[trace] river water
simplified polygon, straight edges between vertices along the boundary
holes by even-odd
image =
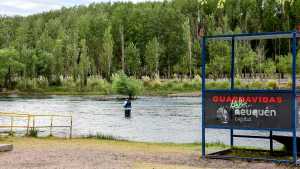
[[[148,142],[192,143],[201,141],[201,97],[140,97],[132,102],[133,107],[131,119],[125,119],[122,107],[123,100],[114,99],[107,101],[99,101],[97,97],[71,96],[28,97],[10,96],[0,98],[0,112],[20,112],[36,114],[46,114],[69,115],[73,115],[73,136],[82,136],[95,135],[99,133],[106,135],[110,135],[128,140]],[[229,130],[219,130],[207,129],[207,142],[221,142],[229,145]],[[239,138],[234,141],[238,145],[264,147],[268,146],[268,140],[258,140]],[[58,128],[54,130],[54,135],[63,137],[68,135],[69,130]],[[236,133],[241,134],[263,135],[267,136],[268,132],[248,131],[236,131]],[[68,125],[68,120],[59,118],[54,120],[54,125]],[[36,125],[49,125],[50,119],[36,119]],[[9,119],[0,118],[0,125],[9,124]],[[26,125],[26,120],[21,119],[14,120],[20,125]],[[50,133],[44,128],[40,135],[46,135]]]

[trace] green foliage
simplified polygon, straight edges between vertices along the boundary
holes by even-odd
[[[269,76],[271,76],[275,74],[276,72],[276,66],[274,62],[270,59],[267,59],[264,63],[263,68],[264,66],[264,73]]]
[[[157,38],[156,37],[147,43],[145,53],[145,62],[147,70],[147,74],[153,77],[154,75],[160,73],[158,72],[159,68],[159,60],[161,51],[160,46],[160,45]]]
[[[123,140],[121,139],[111,135],[106,135],[101,133],[97,133],[95,138],[101,140]]]
[[[29,137],[38,137],[38,130],[34,128],[30,128],[29,133],[26,135]]]
[[[292,70],[292,56],[290,55],[286,56],[279,56],[277,60],[278,60],[276,66],[276,67],[278,71],[279,72],[283,74],[289,73],[290,74]]]
[[[13,79],[12,79],[15,74],[19,71],[23,70],[24,66],[25,65],[20,62],[20,58],[18,53],[17,50],[13,49],[0,49],[0,85],[2,85],[5,87],[10,88],[12,87]]]
[[[79,63],[79,71],[80,83],[80,87],[83,89],[86,85],[87,87],[87,79],[90,67],[89,66],[90,62],[89,61],[89,57],[88,59],[87,52],[86,42],[83,38],[83,40],[81,40],[80,45],[81,49],[80,47],[81,54],[79,60],[80,60]]]
[[[87,6],[80,6],[23,17],[12,17],[0,16],[0,88],[14,88],[16,79],[37,79],[42,78],[47,80],[32,82],[22,82],[18,80],[18,86],[23,89],[42,88],[48,86],[66,91],[78,91],[82,91],[103,90],[101,86],[107,86],[105,81],[89,83],[89,77],[101,76],[110,82],[110,76],[124,67],[123,71],[129,76],[139,77],[147,75],[154,79],[155,75],[169,79],[175,72],[184,78],[187,74],[190,78],[199,73],[201,61],[199,28],[204,28],[205,35],[226,34],[248,32],[288,31],[294,29],[295,22],[292,16],[300,16],[300,5],[299,1],[251,0],[208,0],[204,1],[191,0],[187,1],[179,0],[165,1],[137,3],[94,3]],[[265,77],[272,77],[276,73],[286,74],[291,72],[290,66],[290,42],[286,39],[254,43],[239,41],[236,45],[236,73],[238,77],[247,74],[255,75],[263,72]],[[229,77],[230,55],[230,43],[221,41],[208,43],[207,54],[207,77],[215,79]],[[146,86],[160,89],[166,87],[171,87],[177,90],[199,86],[191,83],[178,81],[163,83],[156,79],[149,82]],[[297,72],[300,73],[300,52],[298,52],[297,61]],[[226,87],[225,83],[221,86],[212,83],[211,87]],[[122,56],[125,56],[125,63],[123,64]],[[123,49],[126,45],[125,54]]]
[[[230,69],[230,51],[229,44],[221,41],[215,41],[217,42],[213,42],[209,43],[208,47],[208,51],[210,55],[210,61],[207,65],[207,72],[212,75],[214,79],[224,76],[227,74],[228,76]]]
[[[277,82],[273,80],[269,80],[266,85],[268,87],[266,88],[273,89],[278,89],[279,87]]]
[[[96,78],[89,78],[87,82],[86,92],[87,91],[95,91],[100,92],[104,94],[109,94],[111,90],[111,85],[104,79],[99,78],[95,77]]]
[[[114,44],[111,33],[111,26],[109,26],[105,31],[103,40],[104,42],[103,47],[102,58],[101,56],[102,70],[105,72],[103,72],[106,78],[108,78],[110,77],[112,65],[113,51]]]
[[[209,89],[227,89],[231,86],[228,85],[230,85],[229,81],[209,81],[208,83],[207,81],[206,87]]]
[[[127,74],[132,75],[130,76],[135,76],[139,74],[139,72],[138,72],[141,65],[140,57],[138,49],[137,49],[135,44],[131,42],[126,48],[125,51],[125,61],[127,68],[126,70]]]
[[[112,90],[116,93],[123,95],[126,95],[134,97],[135,96],[141,93],[143,89],[143,85],[141,81],[136,79],[132,77],[127,77],[125,73],[121,72],[117,72],[119,73],[114,74],[112,78]]]

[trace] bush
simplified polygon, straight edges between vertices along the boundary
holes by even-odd
[[[149,76],[142,76],[142,80],[145,87],[148,86],[152,85],[151,84],[151,80]]]
[[[160,88],[162,83],[161,83],[160,79],[155,79],[149,82],[151,83],[149,84],[151,88],[156,89]]]
[[[37,79],[37,84],[38,88],[43,89],[45,89],[49,87],[49,84],[47,79],[42,77],[42,78]]]
[[[62,85],[66,90],[70,90],[78,88],[77,87],[77,83],[71,78],[66,78],[62,80]]]
[[[230,85],[229,81],[209,81],[211,82],[207,82],[206,87],[206,88],[211,89],[227,89],[231,86]]]
[[[251,83],[249,83],[249,88],[254,89],[265,89],[265,86],[263,82],[259,81],[254,81]]]
[[[99,92],[106,94],[109,94],[111,89],[110,89],[111,87],[109,83],[105,80],[100,78],[89,78],[88,81],[87,85],[87,89],[88,91]]]
[[[266,85],[268,89],[279,89],[279,87],[278,83],[274,80],[269,80],[271,81],[268,81]]]
[[[110,135],[106,135],[101,133],[97,133],[96,135],[96,139],[105,140],[122,140],[114,136]]]
[[[124,72],[118,72],[112,76],[112,90],[116,93],[123,95],[133,96],[133,97],[137,95],[142,93],[143,89],[143,85],[142,81],[136,79],[132,77],[128,77]]]
[[[22,91],[31,91],[37,89],[37,84],[35,79],[31,79],[23,78],[17,81],[17,85],[16,88]]]
[[[29,131],[28,135],[26,136],[31,137],[38,137],[38,130],[34,129],[36,128],[31,128]]]

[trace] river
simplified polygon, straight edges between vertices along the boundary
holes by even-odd
[[[124,119],[124,114],[122,108],[122,100],[113,99],[106,101],[99,101],[98,97],[90,96],[58,96],[36,97],[29,97],[11,96],[0,98],[0,112],[20,112],[36,114],[46,114],[69,115],[73,116],[73,137],[95,135],[99,133],[106,135],[110,135],[121,138],[134,141],[153,142],[191,143],[201,142],[201,98],[197,97],[140,97],[132,102],[133,107],[132,114],[132,118],[128,119]],[[219,130],[207,129],[207,142],[221,142],[229,145],[229,130]],[[268,140],[258,140],[239,138],[234,141],[236,145],[264,147],[268,146]],[[54,129],[54,135],[63,137],[68,135],[69,129]],[[243,134],[264,135],[268,135],[268,132],[248,131],[236,131],[236,133]],[[62,119],[54,119],[54,125],[62,125],[67,122]],[[49,120],[37,120],[37,125],[49,124]],[[0,118],[0,123],[4,123],[9,124],[9,120],[4,118]],[[26,120],[19,119],[15,122],[25,125]],[[50,133],[46,130],[42,130],[40,134],[45,135]]]

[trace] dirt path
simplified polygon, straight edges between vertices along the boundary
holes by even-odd
[[[113,141],[107,141],[92,139],[75,139],[71,140],[57,139],[53,138],[49,139],[17,138],[8,138],[0,141],[0,143],[14,143],[14,150],[10,152],[0,153],[0,168],[7,169],[25,169],[29,168],[56,169],[186,169],[209,168],[239,168],[268,169],[287,168],[287,166],[281,166],[270,163],[251,163],[239,161],[207,160],[204,161],[199,159],[199,146],[193,145],[178,145],[166,144],[168,145],[154,144],[136,143]]]

